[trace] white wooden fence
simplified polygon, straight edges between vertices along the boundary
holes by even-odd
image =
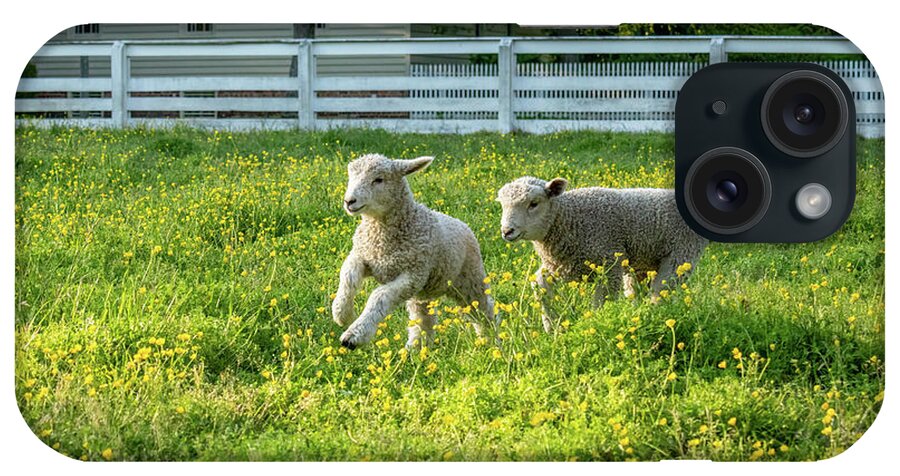
[[[63,124],[98,127],[167,126],[177,123],[223,129],[275,128],[321,129],[339,127],[368,127],[423,132],[522,131],[540,133],[572,129],[639,131],[671,131],[674,124],[674,105],[678,90],[690,75],[708,63],[691,62],[517,63],[517,54],[629,54],[700,53],[708,56],[709,63],[726,61],[731,53],[861,54],[853,44],[841,37],[581,37],[577,38],[485,38],[210,41],[199,40],[90,42],[47,44],[34,56],[77,57],[110,57],[110,77],[62,78],[44,77],[21,79],[15,106],[20,120],[43,125]],[[163,57],[212,57],[222,58],[291,57],[295,67],[280,76],[135,76],[130,73],[132,62]],[[498,55],[496,64],[411,65],[407,76],[327,76],[316,74],[318,58],[363,55]],[[868,61],[825,62],[847,81],[856,99],[858,132],[864,136],[879,137],[884,135],[884,106],[882,86]]]

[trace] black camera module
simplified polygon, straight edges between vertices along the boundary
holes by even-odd
[[[776,148],[789,155],[802,158],[808,158],[818,156],[830,150],[843,136],[849,122],[849,110],[847,101],[839,86],[829,77],[821,73],[809,70],[798,70],[787,73],[775,80],[769,87],[762,101],[761,119],[764,132]]]
[[[717,233],[729,235],[742,232],[755,225],[765,214],[771,198],[771,182],[765,168],[758,158],[745,150],[732,147],[720,147],[706,152],[696,160],[686,174],[684,189],[684,202],[692,216],[706,228]]]
[[[697,233],[713,241],[728,242],[807,242],[821,239],[837,231],[851,213],[855,196],[856,166],[856,109],[852,93],[842,78],[831,69],[812,63],[761,63],[725,62],[708,66],[693,74],[681,88],[676,101],[675,124],[675,196],[678,209],[685,222]]]

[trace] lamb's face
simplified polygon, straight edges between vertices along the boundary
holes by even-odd
[[[379,154],[369,154],[352,161],[348,166],[348,182],[343,201],[343,205],[346,212],[351,215],[365,214],[374,217],[381,217],[391,210],[397,207],[399,201],[407,198],[408,192],[408,186],[404,176],[425,168],[432,161],[432,157],[422,157],[410,160],[393,160]]]
[[[497,199],[502,205],[501,232],[505,241],[525,240],[540,241],[546,236],[552,216],[552,201],[565,190],[567,182],[559,177],[548,182],[531,177],[523,177],[505,185],[499,190]]]

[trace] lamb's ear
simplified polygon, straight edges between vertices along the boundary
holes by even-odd
[[[397,160],[400,164],[400,169],[404,175],[408,175],[424,169],[432,162],[434,158],[430,156],[424,156],[408,160]]]
[[[566,179],[560,178],[554,178],[545,185],[545,191],[550,198],[560,195],[564,192],[568,183]]]

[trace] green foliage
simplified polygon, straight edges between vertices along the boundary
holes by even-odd
[[[564,319],[560,333],[544,334],[528,280],[539,264],[529,243],[506,244],[499,236],[499,205],[493,201],[497,188],[519,175],[566,176],[573,186],[664,187],[673,182],[671,135],[571,132],[540,136],[515,134],[431,135],[362,130],[232,133],[177,129],[81,130],[20,128],[16,132],[16,397],[26,422],[45,443],[74,458],[130,460],[423,460],[598,460],[693,458],[721,460],[820,460],[845,450],[868,428],[880,408],[884,385],[884,147],[883,140],[859,140],[859,196],[851,219],[839,233],[817,244],[711,244],[684,287],[671,288],[656,306],[643,291],[593,310],[589,305],[592,282],[562,283],[555,306]],[[418,200],[468,222],[479,238],[503,321],[499,342],[477,338],[455,303],[439,302],[438,342],[425,353],[403,351],[406,313],[401,307],[384,323],[374,344],[350,353],[338,346],[339,328],[330,320],[330,301],[357,220],[340,211],[347,162],[359,154],[378,151],[397,158],[436,155],[433,166],[410,179]],[[369,283],[358,307],[375,285]]]
[[[37,77],[37,69],[34,64],[29,62],[25,67],[21,75],[21,78],[32,78]]]
[[[573,33],[566,32],[567,35],[590,37],[615,36],[706,36],[710,35],[735,36],[841,36],[839,33],[825,27],[810,24],[749,24],[622,24],[615,28],[579,28]],[[570,55],[546,54],[539,55],[531,54],[518,55],[517,62],[524,63],[593,62],[679,61],[700,62],[708,61],[709,54],[643,54],[592,54]],[[787,62],[849,60],[859,60],[865,58],[859,55],[784,54],[756,53],[730,54],[729,61],[782,61]],[[498,59],[497,55],[470,55],[470,62],[475,63],[496,63]],[[546,30],[541,36],[555,36],[552,30]]]
[[[659,36],[682,35],[728,35],[751,36],[835,36],[839,34],[828,28],[809,24],[762,24],[758,23],[728,24],[621,24],[618,29],[610,31],[617,36]],[[609,34],[610,30],[599,30],[598,34]]]

